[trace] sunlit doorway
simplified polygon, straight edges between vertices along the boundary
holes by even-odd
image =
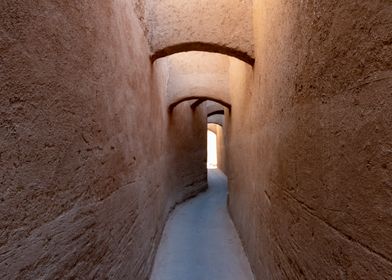
[[[210,130],[207,130],[207,168],[210,169],[216,169],[217,167],[217,134]]]

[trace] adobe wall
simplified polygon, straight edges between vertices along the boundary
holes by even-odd
[[[207,145],[206,118],[207,112],[205,106],[200,106],[194,111],[190,107],[193,101],[186,101],[176,106],[175,110],[169,113],[168,108],[172,99],[172,81],[176,79],[177,73],[172,71],[178,66],[179,60],[172,57],[167,57],[154,62],[154,74],[155,80],[154,85],[156,94],[163,97],[162,103],[164,110],[162,113],[163,125],[160,138],[162,152],[165,156],[166,173],[164,178],[169,184],[167,196],[170,205],[174,206],[175,204],[180,202],[195,195],[199,192],[206,189],[207,175],[206,165],[207,159]]]
[[[255,44],[256,61],[251,89],[244,88],[242,94],[232,94],[232,110],[227,132],[230,196],[229,208],[244,244],[257,279],[388,279],[392,277],[392,181],[391,151],[392,143],[392,85],[391,4],[387,1],[376,0],[354,1],[304,1],[256,0],[254,4]],[[244,69],[245,77],[232,78],[234,84],[240,85],[249,76]],[[241,66],[233,64],[233,70],[240,71]]]
[[[212,97],[230,104],[229,77],[228,69],[229,65],[229,56],[213,53],[193,51],[175,54],[158,60],[154,63],[158,63],[162,60],[167,61],[168,65],[169,77],[167,88],[167,101],[169,105],[185,97],[194,96],[199,96]]]
[[[203,108],[182,118],[182,126],[170,127],[176,120],[169,120],[165,98],[156,88],[166,81],[152,69],[148,44],[129,0],[92,1],[73,1],[1,1],[0,6],[0,78],[0,263],[0,279],[147,279],[168,211],[173,205],[205,187],[205,146],[196,146],[192,139],[198,142],[203,135],[198,132],[206,126]],[[174,134],[186,135],[173,144]],[[178,148],[182,155],[170,152]],[[173,145],[169,152],[165,152],[168,145]],[[179,108],[176,119],[182,113]],[[178,180],[175,174],[183,174]],[[193,171],[184,171],[185,166]]]
[[[147,22],[150,32],[149,36],[153,55],[162,50],[171,51],[167,48],[180,45],[179,50],[204,50],[216,52],[231,49],[232,54],[237,54],[241,57],[253,58],[254,54],[252,32],[252,0],[221,0],[217,1],[201,0],[190,0],[186,1],[168,0],[148,0],[146,4]],[[201,43],[208,44],[210,48],[204,49],[196,49],[201,47],[194,43]]]

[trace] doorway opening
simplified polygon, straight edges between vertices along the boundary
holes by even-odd
[[[217,137],[216,133],[208,129],[207,132],[207,168],[210,169],[216,169],[218,164],[217,151]]]

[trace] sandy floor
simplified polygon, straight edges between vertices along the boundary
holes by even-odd
[[[202,194],[178,206],[172,213],[166,225],[154,264],[151,280],[243,280],[254,279],[247,259],[233,224],[227,211],[226,203],[227,191],[227,181],[223,173],[216,169],[209,171],[209,190]]]

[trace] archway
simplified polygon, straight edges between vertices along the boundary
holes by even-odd
[[[211,101],[213,101],[220,104],[225,107],[231,110],[231,104],[230,104],[226,101],[212,97],[204,96],[187,96],[177,100],[171,104],[170,104],[168,109],[169,111],[169,113],[171,113],[177,105],[183,102],[196,99],[197,101],[192,104],[190,108],[194,109],[202,103],[208,100]]]
[[[152,62],[160,58],[168,56],[174,54],[182,52],[195,51],[200,51],[207,52],[218,53],[234,57],[252,66],[254,65],[255,59],[245,52],[235,49],[229,47],[223,46],[217,44],[201,42],[185,42],[187,43],[182,43],[166,47],[162,49],[156,51],[152,54],[151,58]]]
[[[207,118],[208,117],[215,115],[224,115],[224,110],[216,110],[218,111],[214,111],[212,112],[207,114]]]

